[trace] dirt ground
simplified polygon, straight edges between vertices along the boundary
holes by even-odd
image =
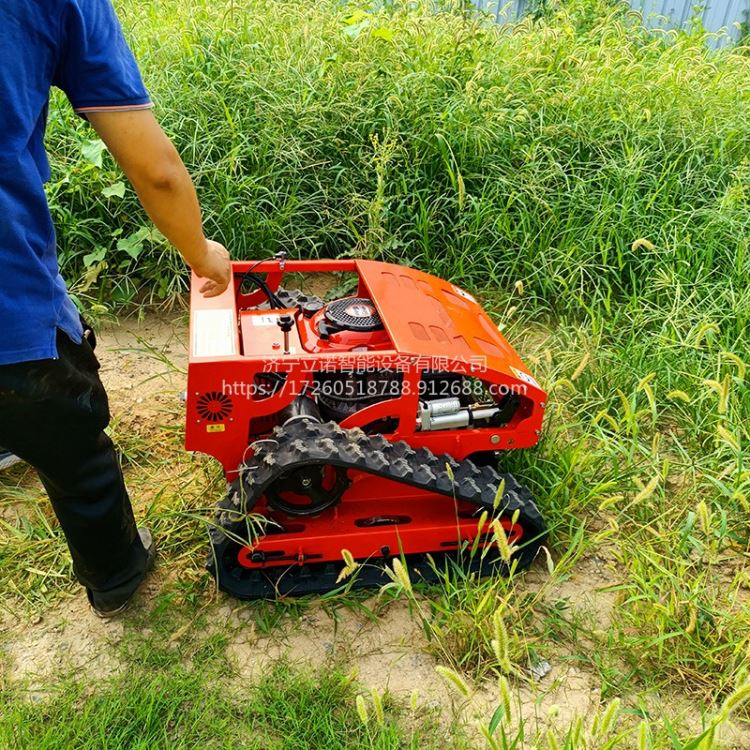
[[[218,631],[229,635],[228,657],[240,678],[256,680],[270,662],[281,657],[319,669],[333,663],[355,673],[364,687],[390,691],[407,702],[415,691],[419,704],[463,717],[463,722],[488,721],[499,701],[495,682],[480,684],[470,700],[459,700],[435,671],[437,660],[429,653],[426,638],[405,604],[379,602],[375,596],[361,608],[338,608],[334,614],[320,603],[311,603],[298,621],[287,617],[270,635],[258,632],[254,624],[253,606],[218,594],[208,601],[210,628],[198,636],[203,639]],[[56,675],[74,672],[97,680],[116,674],[125,668],[113,648],[125,635],[123,620],[103,621],[93,615],[81,589],[59,597],[51,609],[33,614],[20,604],[0,606],[0,652],[5,682],[26,684],[30,700],[43,699]],[[99,356],[117,430],[147,435],[179,417],[179,396],[185,385],[187,318],[183,313],[125,320],[105,326],[99,336]],[[518,711],[541,730],[551,721],[565,727],[575,716],[589,717],[600,704],[599,680],[563,649],[549,660],[550,672],[520,688]],[[587,557],[577,564],[572,575],[547,594],[551,601],[564,600],[603,633],[609,628],[614,595],[609,588],[618,582],[612,563],[603,557]],[[148,609],[170,575],[170,560],[162,556],[153,575],[138,597],[136,606]],[[540,587],[547,576],[543,565],[528,572],[524,582],[531,590]],[[170,643],[194,636],[190,623],[176,622]],[[750,747],[750,735],[730,729],[729,746]]]

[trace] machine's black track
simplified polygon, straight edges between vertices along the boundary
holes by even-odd
[[[436,455],[425,448],[414,449],[404,441],[392,442],[379,435],[368,435],[358,428],[344,429],[332,422],[321,423],[305,420],[275,428],[270,437],[255,444],[253,457],[242,468],[240,481],[235,483],[219,506],[216,525],[210,529],[212,549],[209,567],[216,576],[220,589],[239,598],[249,599],[328,592],[333,588],[341,565],[326,563],[247,569],[237,563],[238,537],[247,538],[246,517],[269,486],[285,471],[310,464],[325,464],[369,473],[473,504],[493,515],[510,517],[518,510],[518,521],[524,532],[520,549],[516,552],[517,570],[525,569],[534,559],[546,535],[546,526],[527,489],[510,474],[500,474],[490,466],[477,467],[471,460],[458,461],[448,455]],[[361,568],[353,585],[357,587],[378,585],[387,579],[375,563]],[[495,554],[477,555],[462,565],[484,573],[496,569],[498,560]],[[433,566],[422,555],[408,560],[410,569],[424,581],[434,578]],[[437,566],[456,556],[455,552],[430,555]],[[504,479],[504,494],[496,512],[493,508],[498,488]]]

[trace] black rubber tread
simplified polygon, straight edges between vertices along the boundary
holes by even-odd
[[[226,564],[228,549],[237,547],[237,538],[246,538],[245,515],[250,512],[269,486],[284,472],[297,467],[313,464],[327,464],[369,473],[470,503],[496,517],[509,517],[518,512],[518,520],[525,533],[516,556],[518,571],[528,567],[534,559],[546,536],[546,525],[528,490],[510,474],[500,474],[490,466],[478,467],[470,460],[458,461],[446,454],[436,455],[424,447],[415,450],[405,441],[390,442],[381,435],[369,436],[358,428],[344,429],[334,422],[321,423],[305,420],[274,428],[270,437],[254,444],[254,456],[241,468],[241,479],[233,484],[219,505],[216,525],[210,529],[212,551],[209,567],[217,575],[220,589],[241,598],[259,598],[274,595],[267,593],[267,586],[250,582],[248,573],[258,572],[272,588],[278,573],[271,567],[232,576]],[[496,512],[493,507],[500,483],[504,481],[504,491]],[[317,589],[306,584],[298,593],[320,592],[329,588]],[[237,577],[243,577],[243,586],[231,585]],[[291,569],[280,566],[280,571],[294,576]],[[313,565],[301,567],[313,569]],[[254,585],[258,593],[253,595]]]
[[[323,595],[338,589],[357,589],[379,587],[389,582],[391,578],[386,571],[386,565],[392,562],[393,558],[381,558],[360,566],[354,575],[340,583],[338,577],[345,564],[337,562],[312,563],[287,567],[279,566],[260,569],[248,569],[238,565],[231,569],[225,569],[219,585],[222,590],[236,598],[245,600],[272,599],[283,596]],[[454,564],[460,567],[463,574],[475,573],[481,576],[496,574],[507,575],[507,567],[494,546],[485,556],[479,554],[471,555],[466,551],[455,551],[408,555],[406,561],[410,578],[413,584],[438,582],[444,575],[444,571]]]

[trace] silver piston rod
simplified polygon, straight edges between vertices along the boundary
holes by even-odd
[[[463,407],[459,398],[446,398],[425,402],[420,402],[419,414],[417,418],[417,428],[422,431],[429,431],[467,427],[478,421],[488,420],[500,413],[500,408],[495,405],[481,405],[469,407]]]

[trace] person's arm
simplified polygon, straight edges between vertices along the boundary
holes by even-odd
[[[230,280],[229,256],[223,245],[204,238],[200,209],[192,181],[176,149],[161,128],[150,109],[128,111],[99,111],[87,113],[88,120],[98,133],[132,184],[144,208],[156,226],[179,251],[189,266],[200,276],[206,279],[200,290],[205,296],[216,296],[225,290]]]

